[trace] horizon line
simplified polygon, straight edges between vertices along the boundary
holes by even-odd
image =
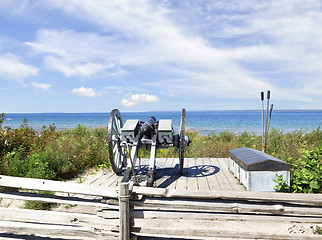
[[[4,112],[4,114],[93,114],[100,113],[98,114],[104,113],[108,114],[111,112],[8,112]],[[260,109],[250,109],[236,110],[238,109],[231,110],[227,109],[225,110],[221,109],[223,110],[189,110],[186,112],[223,112],[232,111],[236,112],[241,111],[247,112],[248,111],[263,111]],[[159,112],[180,112],[180,110],[150,110],[148,111],[124,111],[124,113],[140,113]],[[306,111],[322,111],[322,109],[275,109],[272,111],[299,111],[297,112]]]

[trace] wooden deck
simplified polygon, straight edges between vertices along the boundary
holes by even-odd
[[[246,191],[245,187],[239,183],[239,182],[228,169],[228,158],[186,158],[184,162],[184,169],[182,177],[179,174],[179,162],[178,158],[156,158],[155,181],[155,187],[160,188],[178,189],[197,190],[209,190]],[[100,171],[95,174],[88,177],[84,182],[85,183],[97,186],[116,187],[123,177],[110,172],[106,172]],[[138,163],[136,169],[136,173],[147,173],[148,163],[149,159],[141,159],[140,168]]]

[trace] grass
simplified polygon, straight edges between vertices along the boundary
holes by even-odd
[[[51,203],[35,201],[25,201],[23,207],[21,207],[25,209],[42,210],[51,210],[53,208],[57,206],[57,204],[55,203]],[[53,192],[45,191],[37,191],[38,194],[53,195],[55,194]]]

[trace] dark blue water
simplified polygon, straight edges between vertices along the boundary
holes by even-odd
[[[186,120],[186,128],[193,130],[198,130],[200,134],[205,135],[214,132],[218,133],[222,131],[238,132],[239,133],[246,131],[255,133],[260,135],[262,131],[262,116],[261,111],[202,111],[198,112],[194,111],[187,111]],[[19,114],[6,114],[6,118],[3,126],[7,126],[15,128],[19,127],[25,118],[28,120],[28,125],[38,130],[42,128],[43,125],[48,126],[54,123],[58,130],[69,128],[73,128],[80,124],[90,127],[105,127],[108,125],[109,113],[21,113]],[[322,128],[322,110],[312,111],[273,111],[270,128],[277,128],[284,132],[291,132],[297,130],[308,132],[317,129],[320,125]],[[129,119],[138,119],[145,121],[148,117],[152,115],[159,119],[172,119],[173,126],[176,132],[180,125],[181,112],[141,112],[121,113],[123,122]]]

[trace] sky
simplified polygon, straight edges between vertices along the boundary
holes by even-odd
[[[322,0],[316,0],[205,0],[201,1],[185,0],[162,0],[156,1],[134,0],[103,1],[99,0],[0,0],[0,112],[9,113],[56,112],[108,112],[117,107],[121,112],[144,111],[180,111],[182,107],[192,111],[203,110],[261,110],[260,92],[271,90],[270,102],[274,104],[274,109],[322,109]]]

